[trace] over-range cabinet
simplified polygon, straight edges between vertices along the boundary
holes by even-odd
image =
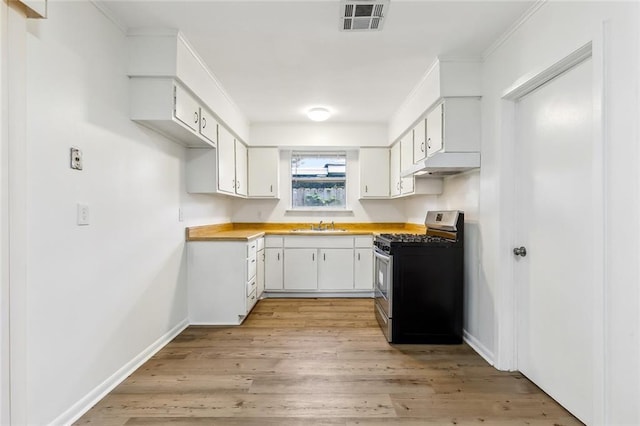
[[[374,276],[375,292],[375,309],[376,317],[388,341],[392,343],[417,343],[454,344],[462,342],[463,312],[464,213],[459,211],[429,211],[426,217],[427,232],[423,235],[407,234],[385,234],[377,235],[374,240],[375,268]]]

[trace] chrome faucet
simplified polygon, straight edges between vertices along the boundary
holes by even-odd
[[[327,229],[326,224],[323,228],[323,222],[324,221],[320,220],[318,226],[316,227],[313,226],[315,225],[311,225],[311,230],[321,231],[322,230]]]

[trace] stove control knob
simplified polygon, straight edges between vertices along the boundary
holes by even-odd
[[[518,248],[514,248],[513,251],[514,255],[524,257],[527,255],[527,251],[525,247],[523,246],[522,246]]]

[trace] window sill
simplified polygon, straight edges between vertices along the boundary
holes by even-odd
[[[338,214],[342,213],[346,215],[352,215],[354,210],[347,208],[338,209],[324,208],[297,208],[295,209],[288,209],[284,212],[288,214],[293,213],[293,214],[298,213],[308,213],[313,212]]]

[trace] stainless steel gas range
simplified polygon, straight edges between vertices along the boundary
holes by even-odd
[[[376,317],[388,341],[392,343],[426,343],[453,344],[462,342],[463,308],[464,220],[464,213],[460,211],[429,211],[426,216],[425,223],[427,229],[425,234],[379,234],[374,239],[375,271],[374,279],[375,287],[375,307]]]

